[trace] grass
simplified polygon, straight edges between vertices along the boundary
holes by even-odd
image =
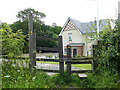
[[[78,67],[86,70],[91,70],[91,64],[75,64],[77,65],[73,64],[72,66],[74,67]]]
[[[91,64],[73,64],[72,67],[76,67],[81,68],[87,70],[91,70]],[[42,61],[37,61],[37,63],[41,63],[52,64],[59,64],[59,62],[54,62]],[[65,63],[64,64],[65,66]]]

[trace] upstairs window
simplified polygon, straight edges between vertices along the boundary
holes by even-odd
[[[68,35],[69,37],[69,41],[72,41],[72,33],[69,33]]]

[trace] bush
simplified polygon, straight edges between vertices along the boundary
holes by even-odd
[[[59,74],[54,75],[51,80],[55,85],[59,85],[63,86],[67,85],[72,86],[78,86],[79,80],[79,78],[77,74],[73,74],[70,76],[66,73],[68,72],[64,72],[62,76]]]

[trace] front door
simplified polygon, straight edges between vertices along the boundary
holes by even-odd
[[[73,49],[73,56],[74,58],[77,54],[77,49]]]

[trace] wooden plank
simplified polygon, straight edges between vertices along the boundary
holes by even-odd
[[[59,60],[53,59],[45,59],[43,58],[39,59],[41,58],[36,58],[36,61],[46,61],[50,62],[48,61],[53,62],[59,62]]]
[[[37,69],[35,70],[47,72],[52,72],[59,73],[59,70],[54,70],[42,69]]]
[[[75,73],[91,73],[93,71],[91,70],[73,70],[70,72]]]
[[[80,79],[84,79],[88,77],[87,76],[86,74],[78,74],[78,75]]]
[[[59,36],[58,39],[59,43],[58,41],[59,45],[59,65],[60,75],[63,75],[64,71],[64,66],[63,53],[63,45],[62,36]]]
[[[82,57],[80,58],[74,58],[71,60],[93,60],[93,57]]]
[[[58,48],[54,48],[44,47],[36,47],[37,50],[44,51],[51,51],[52,52],[53,51],[58,52]]]
[[[41,40],[53,40],[58,41],[58,38],[47,37],[41,36],[36,36],[36,39]]]
[[[86,61],[88,62],[84,61],[86,62],[71,62],[71,64],[92,64],[92,61]]]

